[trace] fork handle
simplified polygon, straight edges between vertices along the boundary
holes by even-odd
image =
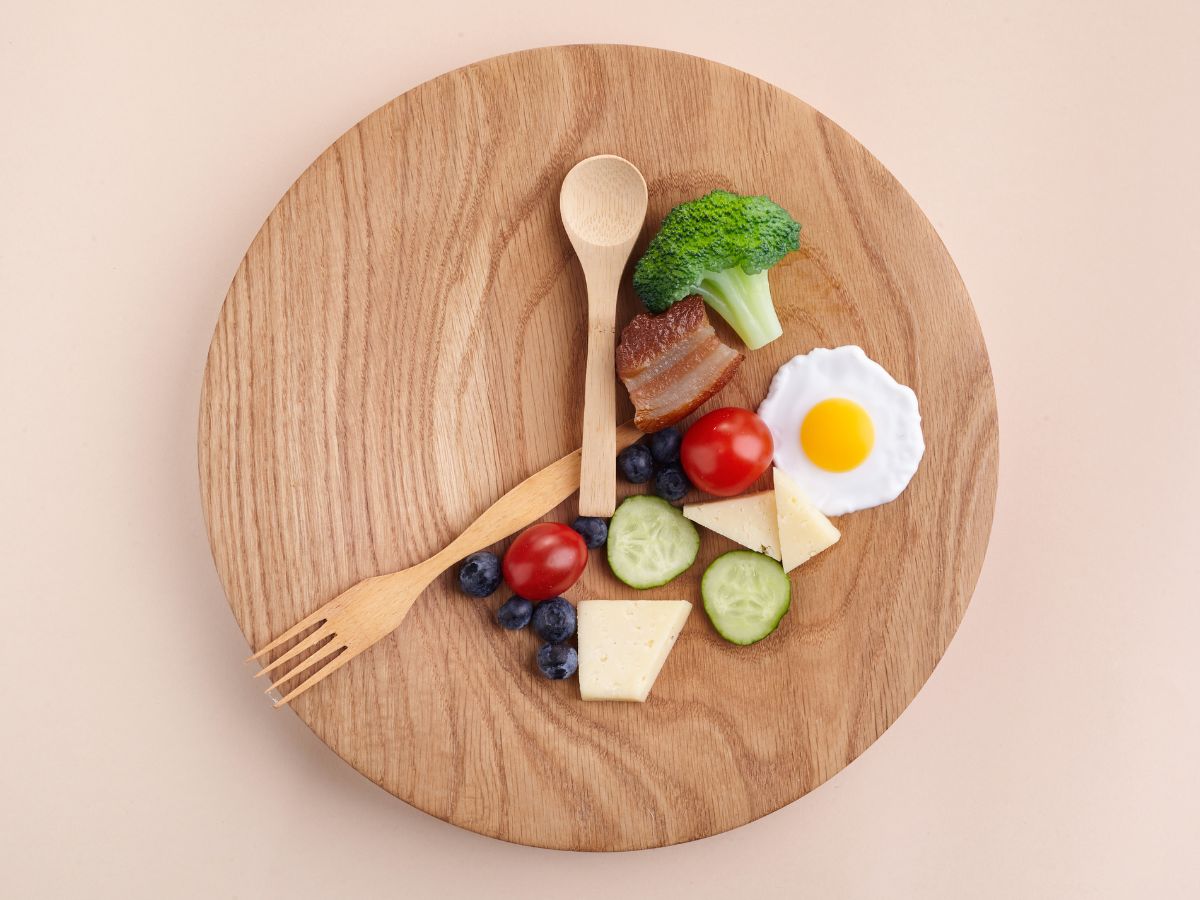
[[[470,554],[494,544],[544,515],[580,488],[582,450],[576,450],[529,477],[510,490],[488,508],[453,541],[433,557],[441,566],[441,571]],[[642,435],[630,421],[616,427],[616,450],[620,451],[636,442]],[[610,464],[616,467],[614,458]]]
[[[277,688],[322,656],[320,668],[274,704],[279,708],[345,664],[400,625],[424,588],[439,574],[466,555],[489,546],[544,515],[580,488],[581,450],[576,450],[518,484],[482,513],[463,533],[437,554],[401,572],[368,578],[347,590],[288,629],[249,658],[260,658],[315,625],[319,627],[293,649],[261,670],[262,675],[291,659],[290,668],[282,672],[270,689]],[[631,445],[642,435],[630,422],[616,428],[616,445],[619,450]],[[293,657],[329,634],[343,646],[334,656],[328,656],[335,644],[324,645],[295,665]],[[346,623],[353,625],[348,633],[342,629]]]

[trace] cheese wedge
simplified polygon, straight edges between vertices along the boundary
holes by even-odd
[[[578,603],[577,616],[579,666],[578,677],[582,699],[645,702],[669,653],[691,610],[691,604],[686,601],[649,600],[586,600]]]
[[[773,474],[783,569],[789,572],[840,540],[840,533],[825,515],[818,510],[789,475],[778,468],[774,468]]]
[[[699,504],[684,505],[683,515],[695,523],[724,536],[753,551],[762,553],[781,561],[780,536],[777,522],[776,497],[772,490],[738,497]]]

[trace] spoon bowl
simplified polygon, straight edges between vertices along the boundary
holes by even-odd
[[[576,164],[565,177],[560,194],[560,211],[564,226],[578,254],[581,246],[603,248],[617,246],[636,239],[644,222],[648,200],[648,194],[644,177],[632,163],[616,155],[602,155],[588,158]]]

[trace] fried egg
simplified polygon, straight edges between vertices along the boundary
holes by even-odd
[[[771,431],[775,447],[775,464],[792,477],[825,515],[839,515],[884,504],[896,498],[905,489],[916,472],[925,449],[917,398],[913,390],[896,382],[886,370],[854,345],[831,349],[817,349],[792,359],[779,368],[758,412]]]

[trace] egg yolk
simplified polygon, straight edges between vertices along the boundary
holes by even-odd
[[[844,472],[854,469],[865,461],[872,449],[874,441],[874,426],[868,414],[858,403],[842,398],[832,398],[817,403],[805,416],[800,429],[800,440],[803,451],[817,467],[832,472]]]

